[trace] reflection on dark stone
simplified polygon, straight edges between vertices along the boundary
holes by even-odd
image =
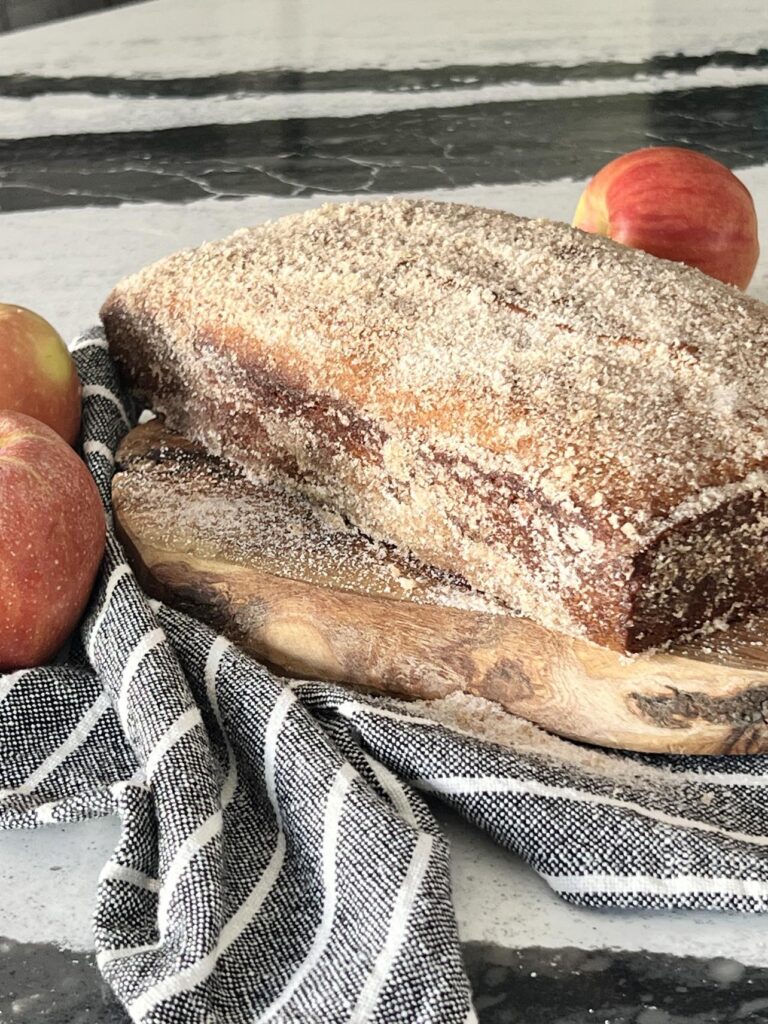
[[[723,958],[710,961],[639,952],[583,951],[571,948],[511,950],[491,945],[471,943],[464,945],[465,962],[473,989],[479,1024],[765,1024],[768,1020],[768,970],[751,968]],[[128,1024],[129,1019],[101,979],[92,955],[59,950],[50,944],[26,944],[0,939],[0,1021],[36,1024]],[[395,1020],[391,1024],[412,1024]]]
[[[100,977],[93,955],[61,950],[52,945],[40,943],[17,943],[7,939],[0,939],[0,1021],[18,1024],[126,1024],[130,1020]]]
[[[704,960],[641,952],[583,951],[570,948],[513,950],[472,942],[464,946],[465,960],[475,996],[475,1004],[480,1024],[765,1024],[768,1020],[768,969],[749,968],[727,959]]]
[[[227,125],[203,125],[167,130],[98,134],[0,141],[0,210],[154,201],[186,202],[206,196],[226,198],[248,195],[296,195],[406,191],[587,176],[614,156],[650,144],[689,145],[737,169],[768,160],[768,85],[737,88],[709,88],[659,94],[565,98],[398,111],[368,116],[294,119]]]

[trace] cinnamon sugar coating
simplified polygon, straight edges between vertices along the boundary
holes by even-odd
[[[657,643],[704,621],[765,600],[768,578],[766,485],[768,465],[768,308],[693,270],[554,223],[453,204],[397,199],[379,203],[337,204],[236,233],[228,239],[176,254],[119,283],[102,310],[112,351],[129,383],[182,432],[241,463],[252,477],[270,474],[338,510],[365,532],[409,549],[429,563],[456,570],[477,587],[549,625],[630,650]]]

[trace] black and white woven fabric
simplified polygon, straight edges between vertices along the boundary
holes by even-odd
[[[247,1022],[464,1024],[475,1019],[451,902],[447,845],[420,793],[435,794],[505,847],[522,855],[564,899],[588,906],[768,910],[768,808],[764,788],[768,758],[649,758],[619,754],[566,758],[479,742],[391,703],[322,683],[285,684],[206,627],[144,597],[112,535],[93,603],[65,664],[0,676],[0,827],[17,828],[119,813],[122,836],[100,879],[94,929],[99,967],[135,1022],[237,1024]],[[114,450],[131,423],[100,330],[94,329],[73,345],[84,388],[84,455],[108,508]]]

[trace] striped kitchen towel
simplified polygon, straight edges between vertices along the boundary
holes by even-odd
[[[756,912],[768,910],[768,805],[763,790],[768,758],[655,758],[599,752],[510,724],[511,745],[479,740],[436,720],[427,704],[418,709],[322,683],[285,683],[203,625],[145,598],[112,534],[92,605],[64,664],[0,676],[0,827],[28,827],[118,812],[123,822],[120,842],[100,875],[94,933],[99,967],[134,1021],[159,1023],[356,1022],[461,1024],[475,1019],[451,902],[447,846],[422,794],[432,794],[529,862],[564,899],[590,907],[715,908]],[[120,393],[102,332],[94,328],[73,345],[84,388],[84,454],[108,509],[114,451],[132,421],[128,400]]]

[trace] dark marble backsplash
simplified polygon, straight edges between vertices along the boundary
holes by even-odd
[[[613,156],[650,144],[690,146],[736,169],[761,164],[768,160],[768,85],[754,85],[644,94],[574,96],[461,105],[461,89],[456,92],[457,106],[417,108],[345,117],[321,116],[231,124],[207,124],[150,130],[99,132],[0,140],[0,211],[161,201],[181,203],[207,197],[234,198],[251,195],[291,196],[384,193],[587,177]]]

